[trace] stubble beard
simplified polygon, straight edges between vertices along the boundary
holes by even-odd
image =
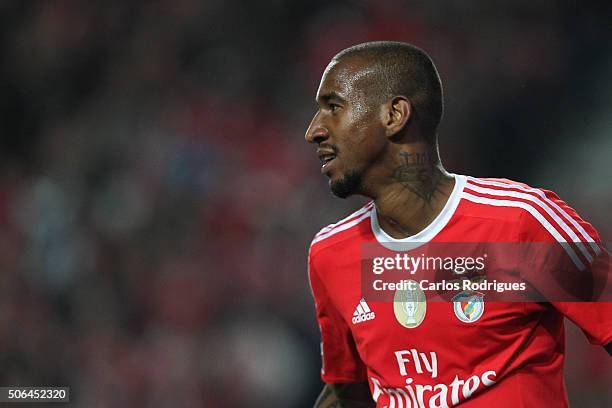
[[[334,181],[330,181],[330,188],[333,194],[338,197],[344,199],[352,195],[359,193],[362,187],[362,179],[361,174],[353,170],[350,170],[343,175],[339,180]]]

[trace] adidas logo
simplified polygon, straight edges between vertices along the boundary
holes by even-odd
[[[367,321],[375,319],[375,314],[369,307],[365,300],[362,298],[356,308],[353,315],[352,322],[354,324],[356,324]]]

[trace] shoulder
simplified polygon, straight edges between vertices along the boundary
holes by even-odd
[[[599,237],[592,225],[582,219],[577,212],[553,192],[547,189],[532,187],[526,184],[506,179],[478,178],[467,176],[462,198],[481,207],[473,212],[490,213],[502,218],[510,219],[516,228],[520,241],[543,242],[575,243],[581,253],[587,260],[591,260],[590,254],[598,254],[600,249],[598,245]]]
[[[568,224],[577,224],[580,219],[575,210],[570,207],[553,192],[542,188],[535,188],[523,183],[507,179],[493,178],[479,178],[467,176],[463,194],[463,198],[473,203],[479,204],[479,210],[489,207],[494,212],[517,220],[532,219],[543,224],[551,220],[562,227]]]
[[[525,184],[511,180],[502,178],[479,178],[467,176],[462,194],[462,198],[470,202],[475,213],[481,216],[491,218],[519,222],[526,212],[530,212],[533,205],[537,205],[545,199],[545,194],[542,190],[533,188]]]
[[[491,207],[503,209],[519,209],[507,211],[507,214],[511,214],[526,222],[525,225],[538,224],[547,229],[549,224],[555,228],[560,228],[574,238],[573,230],[581,233],[585,225],[592,229],[590,225],[580,218],[577,212],[550,190],[532,187],[526,184],[507,179],[479,178],[467,176],[463,196],[469,201]]]
[[[341,243],[346,243],[351,240],[356,239],[362,234],[364,225],[369,222],[374,204],[372,200],[362,207],[341,220],[323,227],[314,237],[310,245],[309,254],[310,259],[330,248]]]

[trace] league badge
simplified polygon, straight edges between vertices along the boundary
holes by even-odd
[[[396,290],[394,298],[394,313],[397,320],[404,327],[412,329],[418,327],[425,318],[427,305],[426,302],[426,297],[424,292],[415,281],[408,280],[408,282],[414,282],[410,285],[415,289],[409,290]]]
[[[467,323],[472,323],[480,319],[484,312],[484,299],[483,301],[484,294],[474,291],[463,291],[452,298],[454,305],[454,313],[460,321]]]

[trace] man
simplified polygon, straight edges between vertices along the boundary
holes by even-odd
[[[357,194],[372,198],[371,202],[345,219],[322,229],[314,238],[309,251],[309,276],[322,338],[322,379],[326,384],[315,407],[447,407],[457,405],[479,407],[566,407],[567,401],[563,379],[563,316],[575,321],[592,343],[610,348],[612,337],[611,303],[526,302],[485,302],[478,292],[459,292],[452,303],[427,301],[410,291],[391,302],[369,300],[362,291],[362,254],[366,245],[395,250],[409,250],[425,243],[472,242],[548,243],[563,249],[562,257],[579,271],[588,270],[594,259],[605,253],[596,231],[553,193],[507,180],[479,179],[451,174],[443,168],[438,154],[437,131],[443,112],[442,86],[434,63],[421,49],[399,42],[371,42],[350,47],[335,56],[324,71],[316,98],[319,107],[305,135],[307,141],[314,144],[333,193],[342,198]],[[547,274],[552,257],[532,265],[541,277]]]

